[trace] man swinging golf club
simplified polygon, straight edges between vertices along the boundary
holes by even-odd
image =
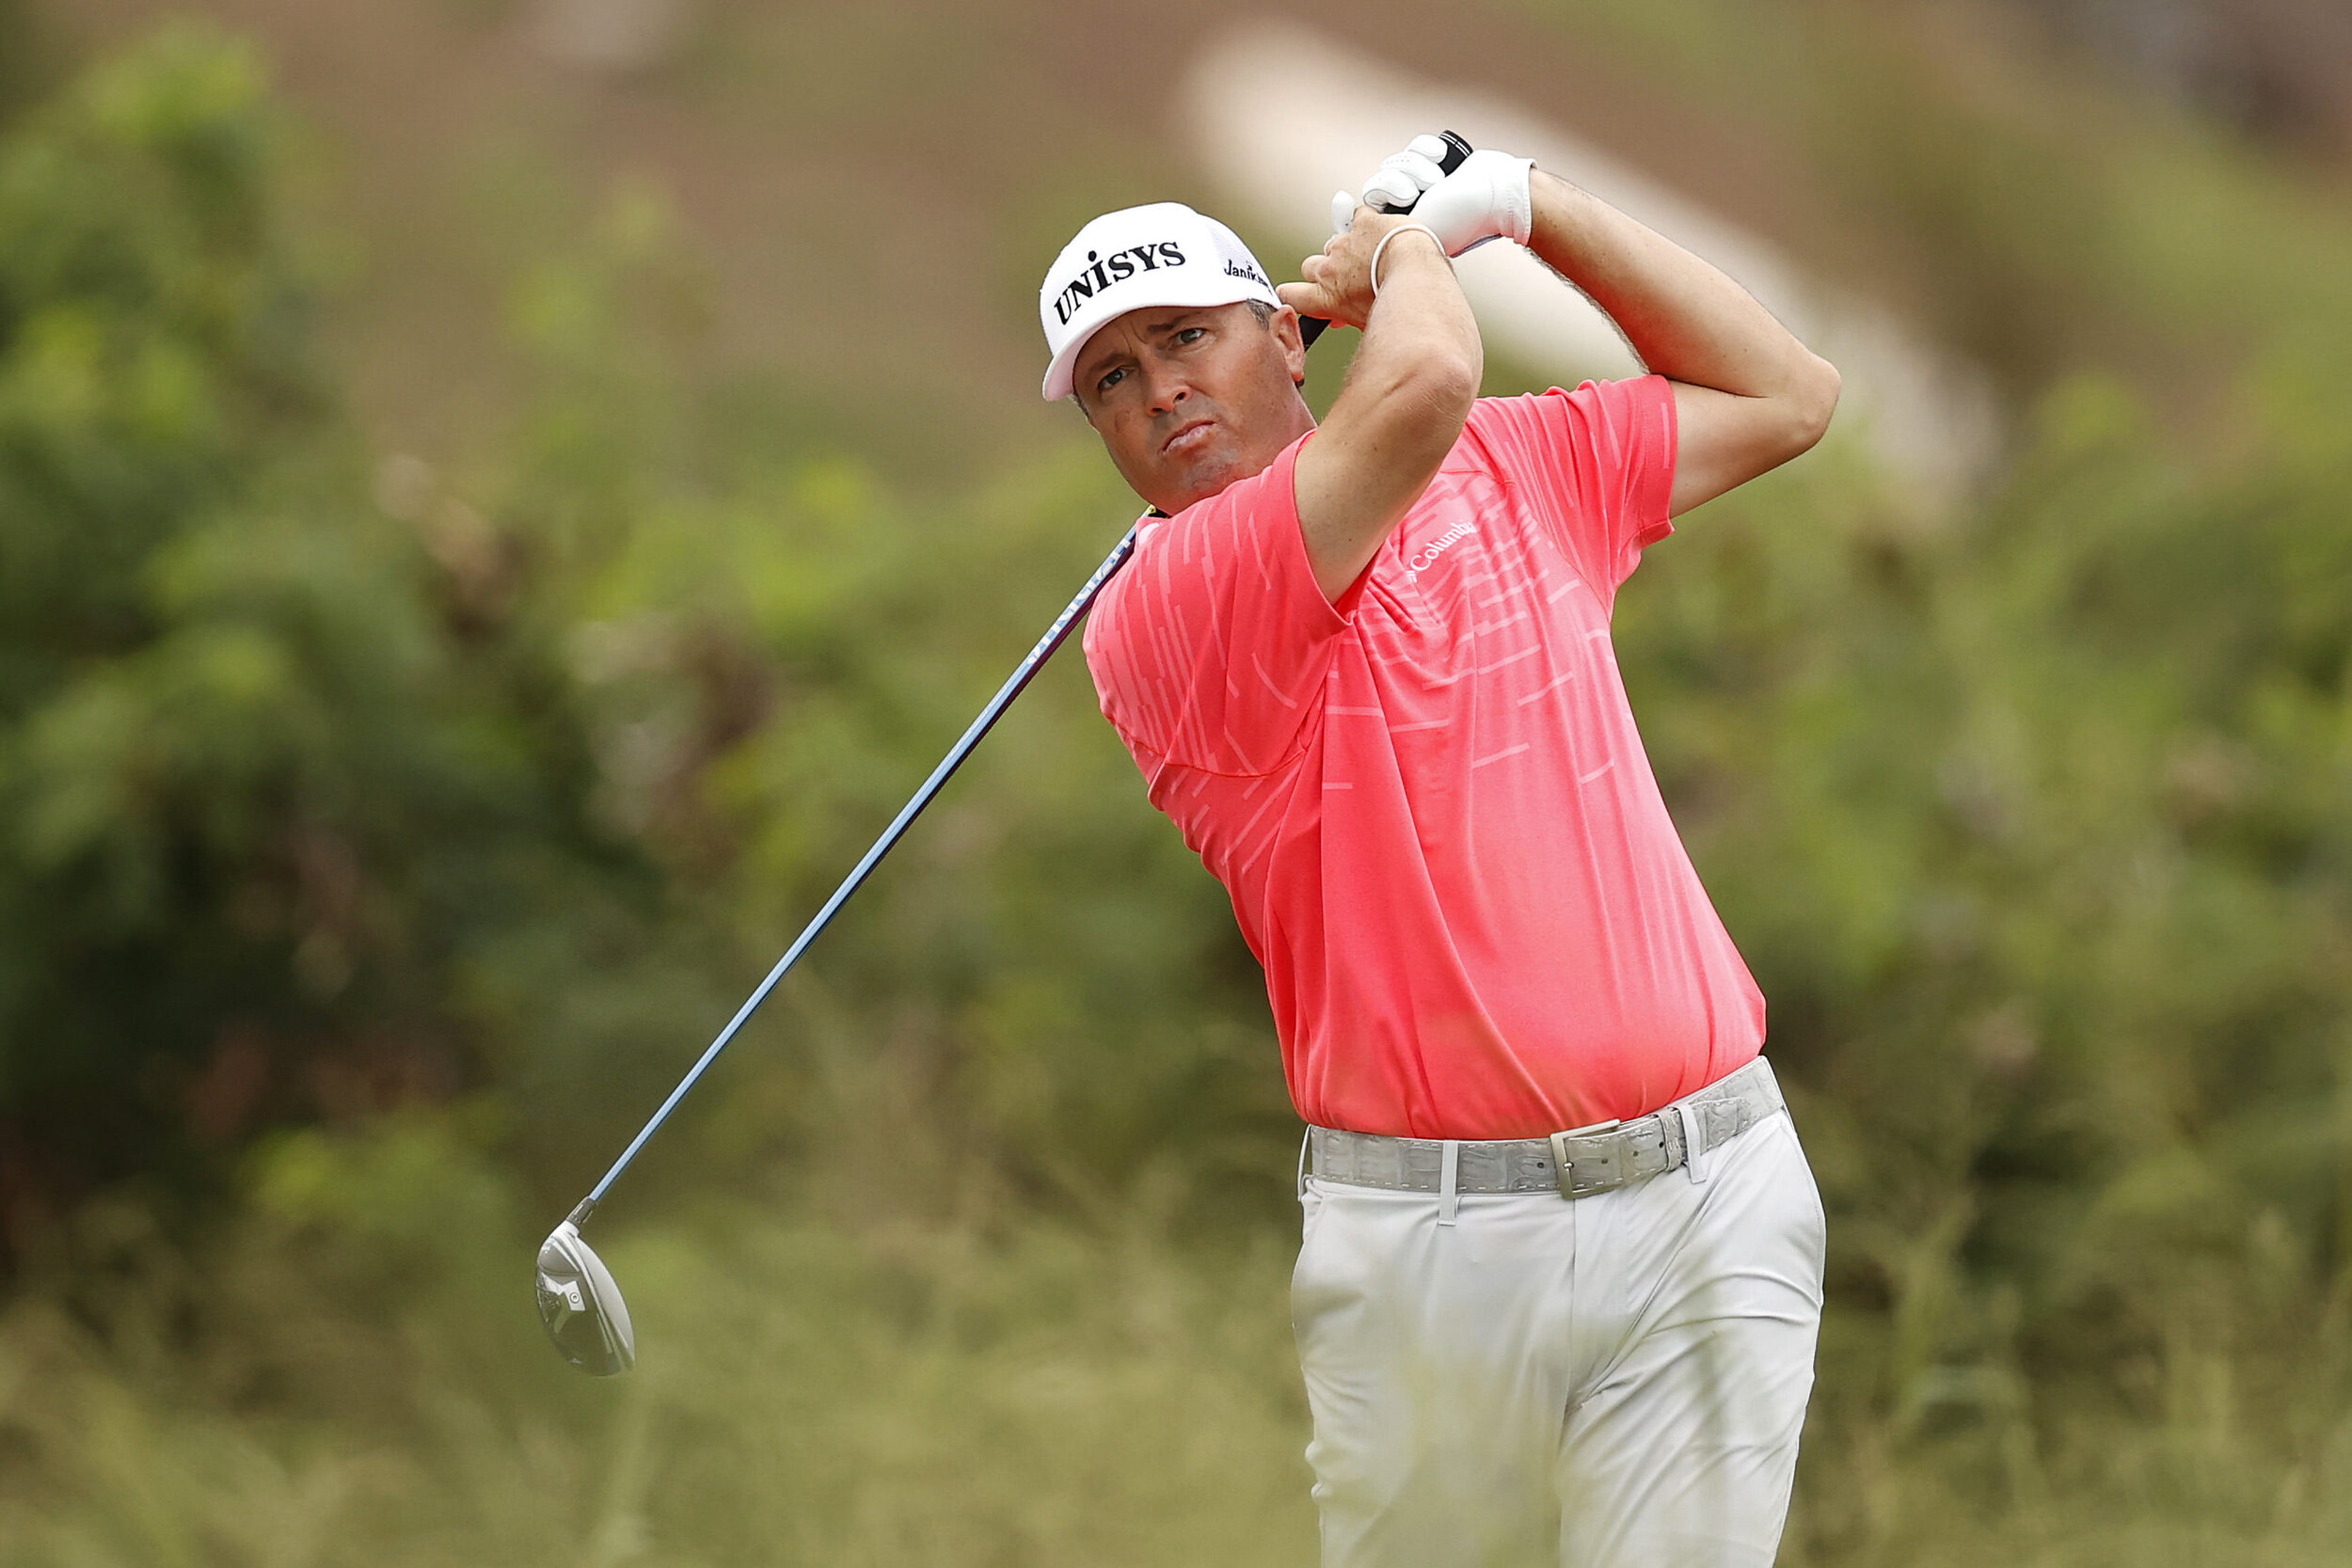
[[[1103,705],[1163,810],[1230,893],[1242,932],[1264,968],[1290,1090],[1310,1129],[1293,1312],[1311,1407],[1326,1565],[1560,1564],[1572,1568],[1764,1568],[1775,1556],[1812,1373],[1824,1243],[1819,1196],[1761,1049],[1764,1003],[1693,872],[1654,784],[1612,655],[1614,593],[1677,515],[1811,448],[1832,417],[1840,380],[1723,273],[1527,160],[1482,150],[1447,174],[1438,139],[1422,136],[1335,206],[1341,231],[1279,291],[1226,227],[1176,203],[1125,209],[1089,222],[1055,262],[1041,291],[1048,400],[1073,396],[1153,516],[1097,604],[1084,643]],[[1448,258],[1498,236],[1527,246],[1613,316],[1652,373],[1535,396],[1481,400],[1482,341]],[[1362,329],[1345,386],[1319,429],[1303,399],[1302,315]]]

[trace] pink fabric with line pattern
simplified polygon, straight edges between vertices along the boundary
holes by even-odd
[[[1647,545],[1665,535],[1677,435],[1670,385],[1655,376],[1480,403],[1438,476],[1338,607],[1322,597],[1304,553],[1293,492],[1297,442],[1263,472],[1146,530],[1132,562],[1098,601],[1084,643],[1104,710],[1141,767],[1151,796],[1230,892],[1244,937],[1263,966],[1293,1099],[1309,1121],[1369,1133],[1515,1138],[1643,1114],[1701,1087],[1756,1055],[1763,1037],[1764,1002],[1697,879],[1656,787],[1621,684],[1608,633],[1614,594]]]

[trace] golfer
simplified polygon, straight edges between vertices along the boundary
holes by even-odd
[[[1103,705],[1163,810],[1222,883],[1265,974],[1290,1091],[1309,1127],[1293,1317],[1314,1424],[1309,1456],[1329,1567],[1556,1563],[1571,1568],[1765,1568],[1776,1554],[1812,1373],[1825,1237],[1819,1196],[1766,1063],[1763,1000],[1693,872],[1649,769],[1611,650],[1615,592],[1678,515],[1808,450],[1829,423],[1840,379],[1721,272],[1527,160],[1483,150],[1445,175],[1436,137],[1421,137],[1335,209],[1343,230],[1279,291],[1230,230],[1181,204],[1140,206],[1094,219],[1057,258],[1041,291],[1048,399],[1073,398],[1152,515],[1094,610],[1084,644]],[[1481,399],[1482,342],[1449,258],[1495,237],[1524,245],[1613,317],[1651,373],[1534,396]],[[1362,329],[1345,385],[1319,428],[1303,399],[1302,314]]]

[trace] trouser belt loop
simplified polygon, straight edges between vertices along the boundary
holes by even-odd
[[[1456,1223],[1461,1140],[1443,1139],[1440,1154],[1438,1225],[1453,1226]]]
[[[1307,1173],[1310,1150],[1315,1129],[1311,1125],[1304,1131],[1298,1157],[1295,1189],[1296,1196],[1302,1200],[1306,1195]]]
[[[1706,1153],[1698,1108],[1686,1101],[1677,1102],[1673,1106],[1684,1139],[1684,1163],[1690,1181],[1694,1185],[1703,1184],[1706,1180],[1705,1161]]]

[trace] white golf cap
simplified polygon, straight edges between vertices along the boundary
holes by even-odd
[[[1161,202],[1104,214],[1086,225],[1057,258],[1040,291],[1041,320],[1052,357],[1041,387],[1044,399],[1057,402],[1072,392],[1073,362],[1092,335],[1106,323],[1135,309],[1158,306],[1216,306],[1253,300],[1280,305],[1267,274],[1231,229],[1182,203]]]

